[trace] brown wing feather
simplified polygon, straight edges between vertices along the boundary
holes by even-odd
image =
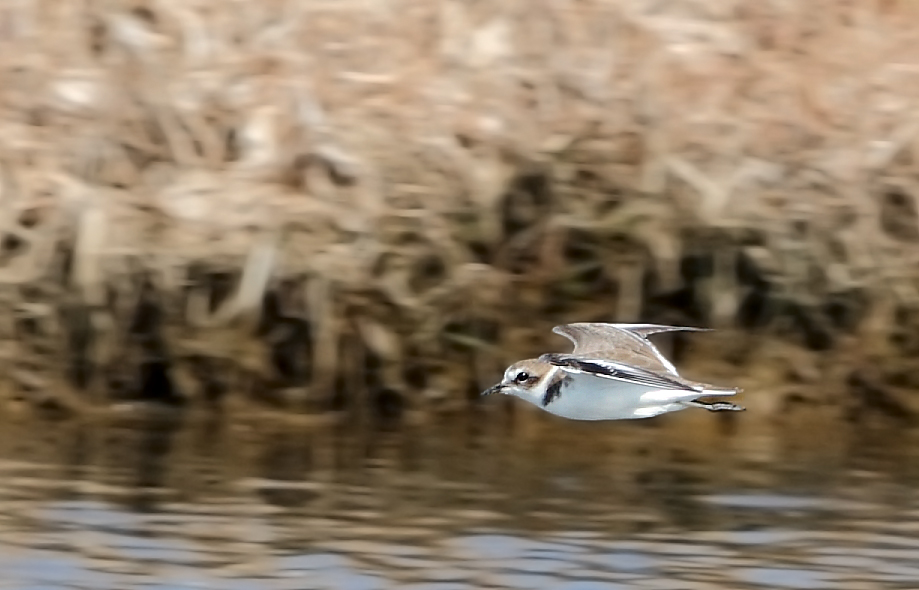
[[[552,328],[554,332],[567,338],[575,344],[572,354],[615,360],[653,371],[677,374],[674,367],[645,336],[659,332],[683,330],[698,330],[694,328],[645,324],[624,325],[620,327],[614,324],[585,322],[561,325]]]

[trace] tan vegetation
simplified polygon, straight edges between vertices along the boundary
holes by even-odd
[[[510,0],[500,3],[455,0],[85,1],[21,0],[0,5],[0,204],[2,215],[2,372],[15,392],[70,405],[134,394],[143,380],[155,391],[162,360],[180,398],[207,399],[231,388],[285,403],[339,403],[338,392],[407,392],[406,400],[458,400],[487,382],[509,359],[554,345],[548,327],[559,321],[648,318],[789,334],[816,349],[834,343],[838,332],[855,329],[861,348],[882,355],[915,351],[915,337],[904,331],[919,306],[916,160],[919,155],[919,5],[910,1]],[[64,395],[64,378],[77,381],[87,393]]]

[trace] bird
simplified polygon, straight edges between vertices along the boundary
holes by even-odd
[[[547,353],[537,358],[518,361],[507,368],[501,381],[482,392],[482,397],[500,393],[517,397],[563,418],[586,421],[634,419],[648,418],[693,407],[714,411],[744,411],[742,406],[722,401],[708,402],[698,398],[710,396],[732,396],[743,391],[737,387],[722,387],[689,380],[679,375],[675,367],[647,337],[654,334],[678,331],[711,331],[705,328],[638,323],[598,323],[582,322],[555,326],[552,331],[569,339],[575,345],[571,354]]]

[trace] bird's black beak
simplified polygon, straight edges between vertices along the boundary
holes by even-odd
[[[504,383],[499,383],[482,392],[480,396],[488,396],[493,394],[500,393],[505,387]]]

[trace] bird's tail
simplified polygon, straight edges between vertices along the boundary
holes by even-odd
[[[694,400],[682,402],[689,406],[702,408],[711,411],[745,411],[744,407],[733,403],[720,401],[711,402],[694,399]],[[705,387],[700,397],[717,396],[732,396],[743,391],[741,388],[729,388]]]
[[[728,388],[705,386],[700,396],[732,396],[742,392],[742,389],[738,387]]]

